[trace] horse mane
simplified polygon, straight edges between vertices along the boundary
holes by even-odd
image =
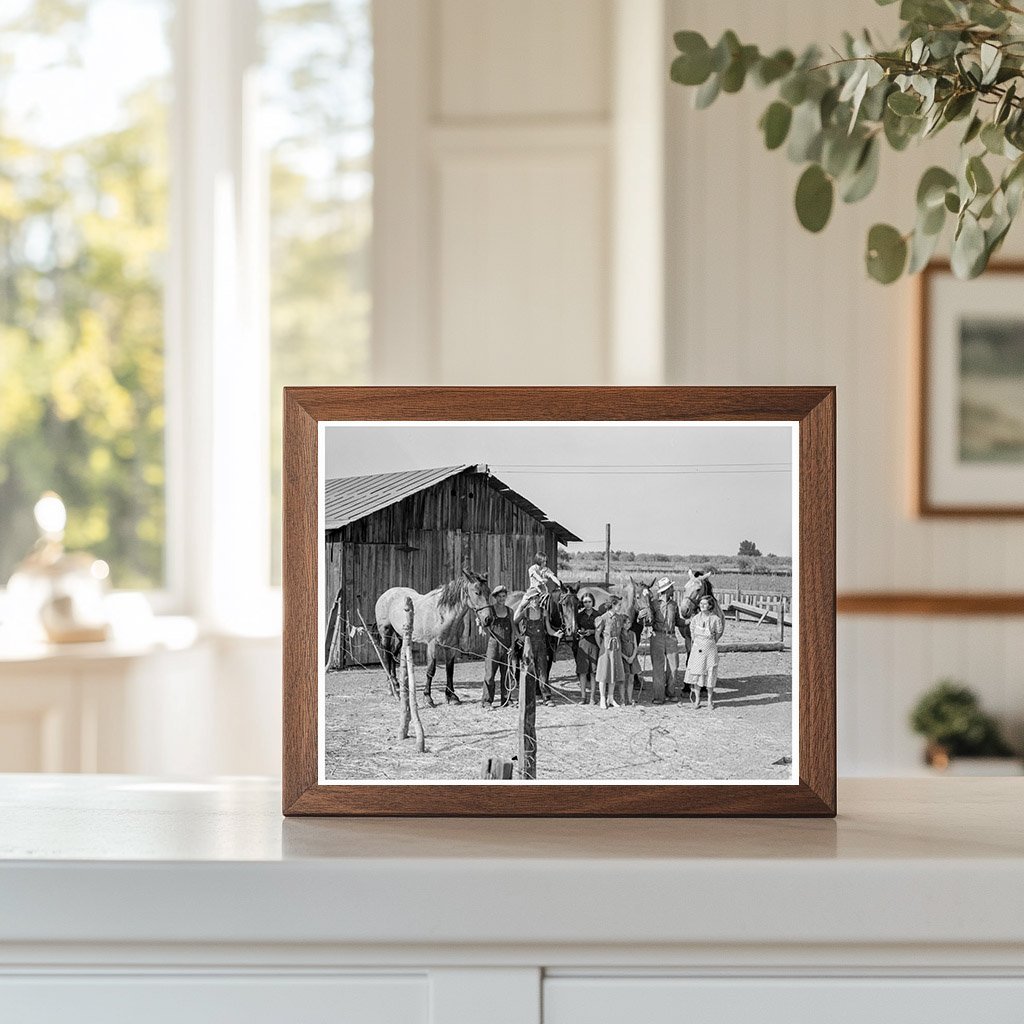
[[[462,576],[447,582],[431,593],[438,593],[438,603],[440,609],[455,610],[463,603],[466,589],[466,581]]]

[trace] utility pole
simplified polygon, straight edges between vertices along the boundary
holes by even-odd
[[[610,584],[611,562],[611,524],[606,522],[605,539],[605,585],[607,588]]]

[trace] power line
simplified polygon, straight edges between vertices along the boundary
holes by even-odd
[[[520,469],[501,468],[502,473],[508,475],[645,475],[754,475],[791,474],[791,468],[708,469],[701,468],[681,469],[661,469],[657,468],[637,469],[587,468],[546,468]]]
[[[774,467],[791,468],[791,463],[782,461],[772,462],[674,463],[641,464],[629,463],[586,463],[578,462],[563,464],[548,463],[542,464],[504,464],[492,463],[496,468],[511,469],[557,469],[588,468],[611,469],[658,469],[748,467]]]

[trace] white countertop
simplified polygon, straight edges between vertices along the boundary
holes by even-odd
[[[1024,944],[1024,779],[846,780],[840,784],[838,820],[608,820],[283,819],[277,784],[244,778],[182,783],[125,776],[0,776],[0,942],[246,942],[445,946],[529,944],[834,943]]]

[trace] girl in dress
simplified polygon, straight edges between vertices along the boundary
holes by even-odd
[[[595,621],[600,651],[596,672],[600,695],[600,705],[602,709],[619,706],[615,698],[615,689],[618,684],[623,683],[625,678],[622,654],[622,639],[625,626],[625,617],[619,610],[621,599],[616,595],[610,608]]]
[[[600,652],[596,636],[597,631],[596,622],[597,618],[594,595],[588,591],[582,594],[581,605],[576,614],[578,643],[575,654],[576,672],[580,688],[582,704],[597,704],[597,687],[596,670]]]
[[[635,702],[639,703],[640,690],[642,685],[642,679],[639,658],[639,649],[640,637],[643,627],[638,615],[634,613],[632,617],[624,622],[622,637],[622,658],[624,671],[623,690],[623,704],[628,705]],[[636,689],[634,696],[634,682]]]
[[[715,597],[705,596],[699,600],[699,612],[688,621],[692,637],[692,646],[686,668],[686,680],[691,689],[691,698],[695,708],[699,708],[701,686],[706,687],[708,694],[708,710],[713,709],[713,693],[716,685],[719,660],[718,642],[724,630],[724,617],[717,612]]]

